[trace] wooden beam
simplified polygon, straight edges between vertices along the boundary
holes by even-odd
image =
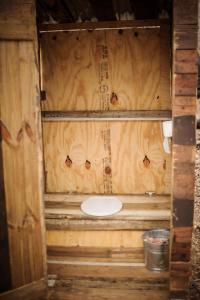
[[[40,33],[48,32],[69,31],[90,30],[98,30],[115,29],[119,29],[136,28],[140,27],[142,28],[146,28],[159,27],[163,25],[161,24],[167,24],[170,22],[167,20],[162,19],[164,20],[139,20],[123,21],[103,22],[91,22],[75,23],[55,24],[41,24],[39,25],[39,29]]]
[[[45,280],[43,279],[36,281],[29,284],[25,285],[13,290],[0,294],[0,300],[44,300],[46,299],[47,291],[47,285]]]
[[[42,119],[44,122],[71,121],[96,121],[103,120],[101,121],[111,120],[109,121],[116,120],[126,121],[133,120],[139,121],[144,120],[170,120],[172,116],[171,111],[167,110],[151,111],[138,111],[134,110],[136,111],[77,111],[71,112],[47,111],[43,111],[42,114]]]

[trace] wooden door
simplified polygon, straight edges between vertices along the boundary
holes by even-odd
[[[22,286],[42,279],[46,276],[44,238],[44,223],[42,199],[43,195],[42,170],[41,134],[40,113],[40,103],[37,46],[35,16],[35,3],[31,0],[22,1],[16,0],[1,1],[0,6],[0,82],[1,98],[0,105],[1,127],[1,147],[3,170],[2,178],[4,193],[5,207],[7,220],[10,270],[11,278],[11,288],[17,288]],[[36,295],[34,299],[40,299]],[[45,288],[45,284],[41,285]],[[12,299],[16,299],[13,295]],[[22,297],[19,299],[26,299]]]

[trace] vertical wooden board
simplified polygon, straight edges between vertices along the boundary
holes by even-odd
[[[147,191],[154,191],[159,194],[170,194],[171,168],[171,155],[165,153],[163,149],[162,122],[146,122],[142,121],[140,122],[115,122],[111,123],[111,131],[112,175],[112,183],[113,181],[112,189],[113,193],[119,193],[124,194],[133,193],[137,193],[141,194]]]
[[[0,62],[1,118],[2,140],[4,177],[5,183],[5,191],[10,252],[10,257],[12,284],[13,288],[20,286],[43,277],[45,272],[44,263],[44,259],[43,221],[43,213],[41,205],[42,197],[41,165],[40,133],[39,112],[40,110],[38,92],[38,76],[36,62],[37,60],[34,52],[35,44],[31,42],[22,42],[11,41],[0,43]]]
[[[105,122],[57,122],[51,123],[45,122],[43,125],[44,147],[45,168],[46,174],[46,192],[65,192],[72,193],[76,192],[81,193],[104,193],[103,178],[103,167],[102,160],[105,155],[104,146],[102,136],[107,127]]]
[[[46,189],[47,192],[89,193],[97,193],[142,194],[148,191],[153,191],[166,194],[170,193],[171,156],[164,153],[162,144],[163,140],[161,122],[121,122],[113,121],[101,122],[89,121],[87,122],[46,122],[43,124],[44,134],[44,152],[45,160],[46,180],[47,184]],[[86,160],[90,163],[86,165]],[[149,158],[150,164],[148,162]]]
[[[170,64],[169,59],[170,55],[169,38],[167,31],[158,27],[156,28],[144,28],[117,30],[108,30],[69,32],[45,33],[41,34],[42,80],[42,89],[46,91],[47,98],[42,105],[43,110],[97,110],[166,109],[170,108],[169,82],[170,74]]]

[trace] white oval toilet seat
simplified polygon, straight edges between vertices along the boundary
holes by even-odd
[[[84,213],[88,215],[101,217],[105,216],[109,216],[117,213],[121,210],[123,205],[122,204],[121,200],[114,196],[94,196],[90,197],[84,201],[83,201],[81,205],[81,209],[83,212]]]

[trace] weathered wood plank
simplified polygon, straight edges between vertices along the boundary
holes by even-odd
[[[189,115],[185,116],[178,116],[174,117],[174,131],[173,136],[174,140],[174,144],[181,145],[195,145],[196,138],[195,135],[195,127],[196,125],[195,120],[195,116],[193,115]]]
[[[69,112],[47,111],[43,111],[42,114],[42,120],[46,122],[63,121],[88,121],[88,120],[92,121],[105,120],[103,121],[110,120],[114,120],[119,119],[123,121],[136,120],[170,120],[172,116],[171,111],[167,110],[155,111],[148,111],[144,110],[142,111],[91,111]]]
[[[192,226],[193,224],[193,218],[194,202],[193,200],[183,199],[173,199],[173,226],[176,227],[183,227]],[[194,190],[194,186],[189,185],[189,191]],[[189,196],[194,198],[194,194],[193,194]],[[175,194],[176,196],[176,191],[177,189],[175,186]],[[180,189],[184,188],[182,186],[178,188]],[[184,192],[184,196],[186,194],[185,190]]]
[[[174,0],[174,22],[175,26],[179,24],[187,24],[185,25],[192,24],[197,24],[198,22],[198,1],[194,0]]]
[[[36,39],[36,34],[35,17],[36,19],[35,11],[34,0],[22,0],[24,1],[16,0],[1,0],[0,3],[0,40],[32,40]]]
[[[120,299],[124,298],[127,300],[136,300],[140,299],[145,300],[152,300],[150,299],[159,300],[168,300],[169,298],[169,292],[165,290],[163,291],[155,291],[135,290],[119,289],[118,288],[114,289],[109,289],[109,290],[102,288],[78,288],[70,290],[69,288],[63,288],[61,289],[60,287],[54,290],[49,298],[49,300],[53,299],[72,300],[76,299],[77,300],[83,300],[81,299],[90,300],[103,300],[101,299],[108,300],[122,300]]]
[[[148,230],[156,228],[164,228],[169,229],[170,227],[170,220],[122,220],[123,216],[121,220],[103,220],[81,219],[76,219],[76,217],[68,219],[69,218],[63,219],[59,219],[54,216],[54,218],[46,218],[46,226],[47,230],[73,230],[88,231],[86,230],[94,231],[109,230],[107,231],[122,230]],[[142,219],[142,215],[141,218]]]
[[[58,262],[56,263],[48,263],[48,274],[57,274],[57,279],[66,279],[74,277],[77,278],[102,278],[106,279],[111,278],[121,278],[125,279],[130,278],[134,280],[150,280],[169,279],[169,272],[162,272],[162,274],[149,271],[144,267],[128,267],[106,266],[100,266],[102,267],[88,265],[84,266],[76,265],[68,265],[62,264]]]
[[[43,192],[42,185],[42,164],[41,141],[40,108],[40,103],[38,95],[39,88],[38,67],[34,42],[14,41],[0,41],[0,63],[1,117],[3,168],[4,176],[7,217],[10,252],[10,260],[12,283],[12,287],[15,288],[30,282],[44,277],[45,269],[44,263],[45,259],[44,242],[44,235],[42,197]]]
[[[13,290],[0,294],[0,300],[41,300],[45,300],[47,296],[47,287],[46,280],[42,279],[41,280],[33,282],[29,284],[25,285]]]
[[[90,30],[118,29],[135,28],[140,27],[149,28],[157,26],[161,26],[163,24],[169,24],[168,20],[156,19],[158,20],[138,20],[107,22],[89,22],[75,23],[55,24],[40,24],[39,27],[39,31],[42,33],[48,32],[69,31]]]
[[[173,70],[177,73],[191,73],[189,74],[195,73],[196,75],[197,71],[197,65],[198,67],[197,60],[197,51],[195,50],[176,50],[175,52],[175,56],[174,60],[175,60],[174,64],[175,70]]]
[[[123,230],[108,232],[110,231],[64,231],[51,230],[46,232],[47,244],[49,246],[57,246],[74,247],[78,246],[83,247],[99,247],[116,248],[121,247],[128,248],[132,247],[133,248],[138,248],[143,247],[143,243],[142,238],[143,231],[131,231],[133,232]]]
[[[197,25],[176,25],[176,27],[174,29],[174,49],[178,49],[182,50],[187,49],[187,50],[191,49],[197,49]]]
[[[47,249],[48,260],[62,260],[67,259],[71,261],[88,261],[117,262],[144,262],[144,248],[126,248],[122,247],[118,248],[94,247],[82,247],[78,246],[74,247],[52,246],[48,246]]]
[[[176,74],[175,77],[175,95],[178,96],[196,96],[197,90],[197,75],[195,74]]]

